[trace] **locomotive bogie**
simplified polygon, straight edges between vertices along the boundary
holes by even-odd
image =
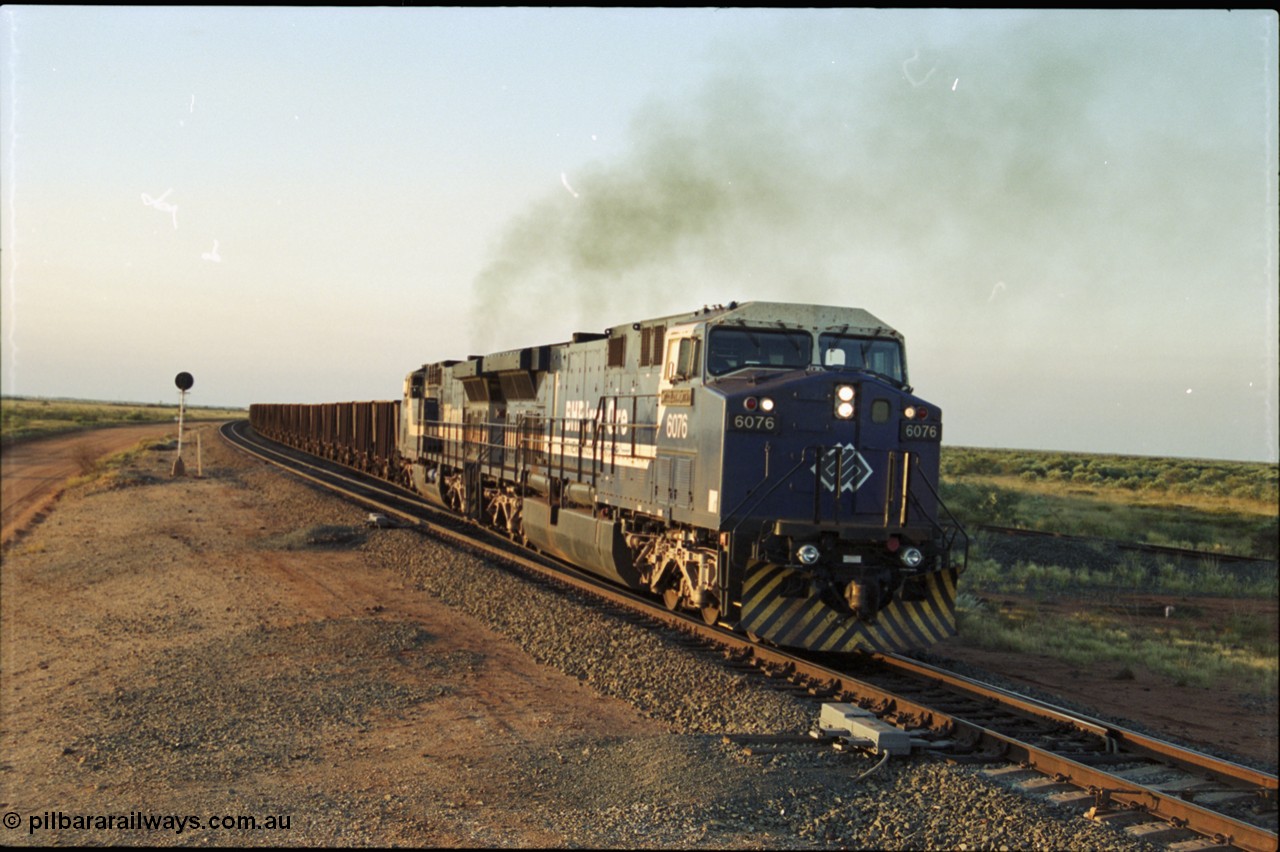
[[[317,445],[320,451],[407,484],[430,501],[617,583],[652,593],[674,609],[687,609],[781,645],[830,650],[903,650],[927,645],[954,632],[957,527],[942,520],[937,490],[942,419],[939,410],[908,387],[903,337],[865,310],[749,302],[616,326],[601,334],[577,334],[571,341],[424,365],[407,376],[392,427],[380,402],[306,412],[273,405],[250,415],[293,443]]]

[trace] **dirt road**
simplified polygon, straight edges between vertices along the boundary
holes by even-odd
[[[166,423],[153,423],[145,425],[98,429],[17,443],[3,448],[0,469],[0,547],[8,544],[28,525],[55,501],[69,479],[81,475],[96,460],[131,448],[143,439],[176,436],[176,427]]]

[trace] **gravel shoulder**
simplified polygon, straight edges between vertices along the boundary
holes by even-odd
[[[570,597],[403,530],[362,528],[363,513],[235,452],[203,424],[203,477],[170,477],[173,451],[147,450],[109,480],[70,489],[50,514],[6,550],[0,574],[0,810],[20,820],[0,833],[7,845],[359,845],[702,848],[887,848],[1146,849],[1151,847],[1054,805],[1010,791],[973,768],[920,759],[891,762],[866,777],[875,760],[809,745],[757,755],[722,741],[724,733],[804,734],[816,719],[812,705],[729,672],[702,654],[583,607]],[[213,817],[255,817],[259,828],[214,829]],[[146,829],[137,821],[166,815],[186,818]],[[289,827],[263,828],[273,818]]]

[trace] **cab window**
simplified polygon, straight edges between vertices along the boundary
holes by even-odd
[[[719,326],[710,331],[709,341],[708,373],[718,376],[749,368],[803,369],[811,364],[812,338],[808,331],[799,330],[761,329],[729,326]]]
[[[906,374],[900,342],[892,339],[863,337],[834,334],[821,334],[819,342],[823,365],[830,368],[867,370],[899,383],[906,383]]]
[[[700,359],[699,337],[688,337],[670,341],[668,345],[668,356],[667,377],[669,381],[676,382],[685,380],[699,375]]]

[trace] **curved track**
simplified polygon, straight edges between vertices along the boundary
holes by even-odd
[[[1033,774],[1044,780],[1022,784],[1028,789],[1057,789],[1060,801],[1084,804],[1094,819],[1129,823],[1128,832],[1181,849],[1231,848],[1277,850],[1276,819],[1277,783],[1276,777],[904,658],[882,654],[866,659],[804,657],[751,643],[746,637],[663,608],[656,603],[562,565],[433,508],[404,489],[258,438],[243,420],[223,426],[223,436],[236,447],[423,532],[472,549],[512,567],[572,587],[638,617],[684,633],[693,641],[719,649],[733,666],[757,670],[785,688],[805,692],[816,700],[856,704],[910,735],[911,750],[954,760],[997,764],[991,775]],[[875,742],[840,736],[835,741],[851,747],[876,749]]]

